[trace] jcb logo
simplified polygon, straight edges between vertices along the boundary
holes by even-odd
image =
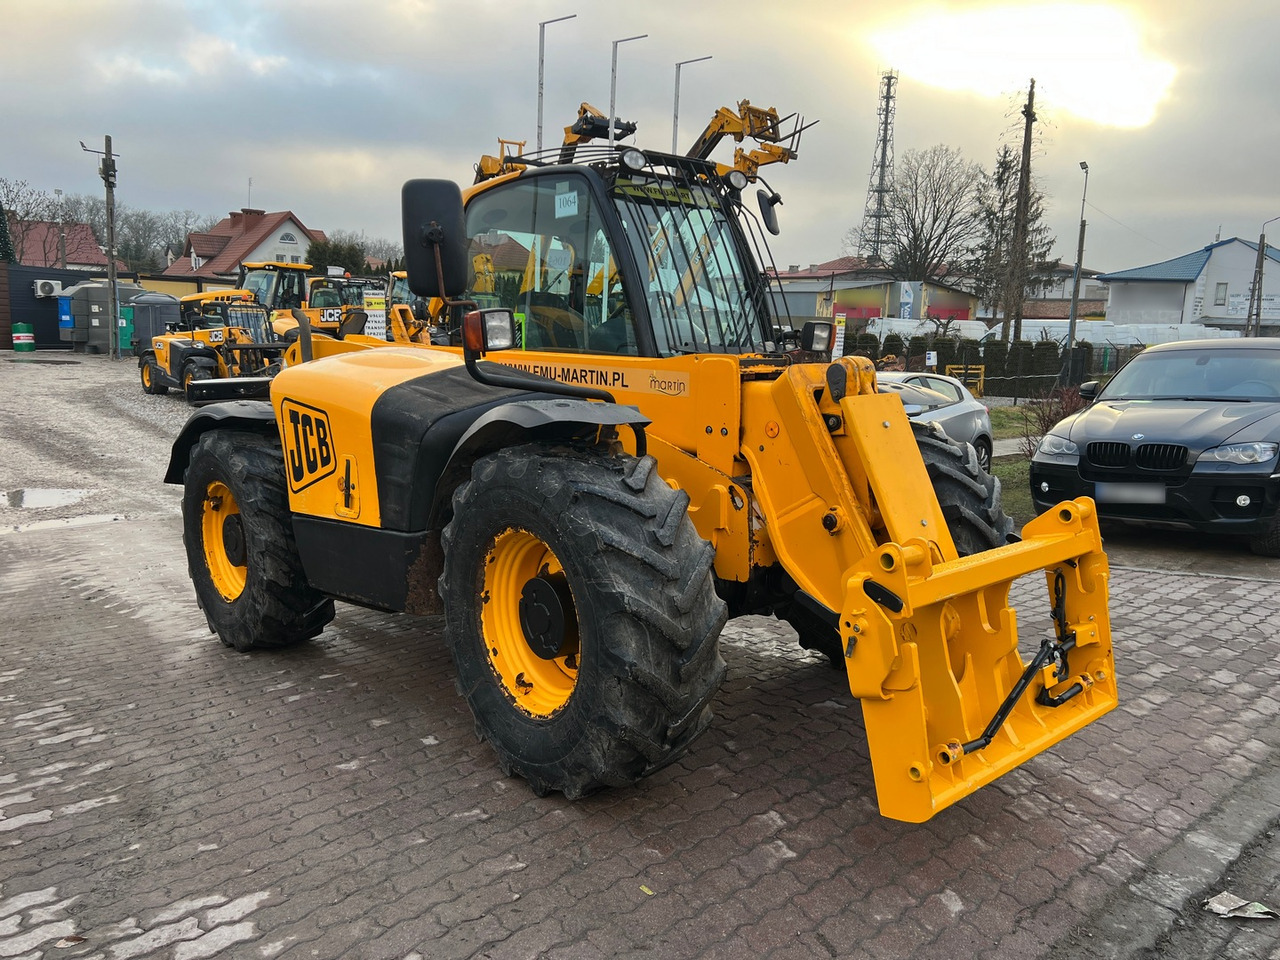
[[[281,406],[286,464],[290,489],[296,493],[335,472],[337,463],[330,424],[326,412],[286,398]]]
[[[342,308],[322,308],[320,312],[320,322],[337,324],[341,322],[342,318]]]

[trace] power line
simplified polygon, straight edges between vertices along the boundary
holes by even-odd
[[[1172,249],[1164,244],[1149,237],[1119,220],[1105,211],[1092,202],[1088,202],[1087,206],[1118,225],[1163,250],[1168,251]]]

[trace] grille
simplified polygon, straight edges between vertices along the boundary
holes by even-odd
[[[1187,455],[1187,448],[1181,445],[1169,444],[1142,444],[1136,451],[1136,464],[1142,468],[1154,470],[1170,470],[1179,468],[1185,463]]]
[[[1121,467],[1129,465],[1130,451],[1128,444],[1117,442],[1093,442],[1088,444],[1086,450],[1089,461],[1096,466],[1107,467]]]

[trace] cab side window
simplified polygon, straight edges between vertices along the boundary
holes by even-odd
[[[496,187],[471,201],[466,212],[473,280],[467,295],[481,306],[507,306],[515,313],[524,349],[580,353],[637,354],[634,322],[606,230],[584,177],[572,175],[533,177]]]

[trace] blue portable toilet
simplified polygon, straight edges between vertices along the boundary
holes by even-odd
[[[73,340],[72,332],[74,328],[74,321],[71,304],[71,297],[67,295],[61,295],[57,297],[59,341],[69,342]]]

